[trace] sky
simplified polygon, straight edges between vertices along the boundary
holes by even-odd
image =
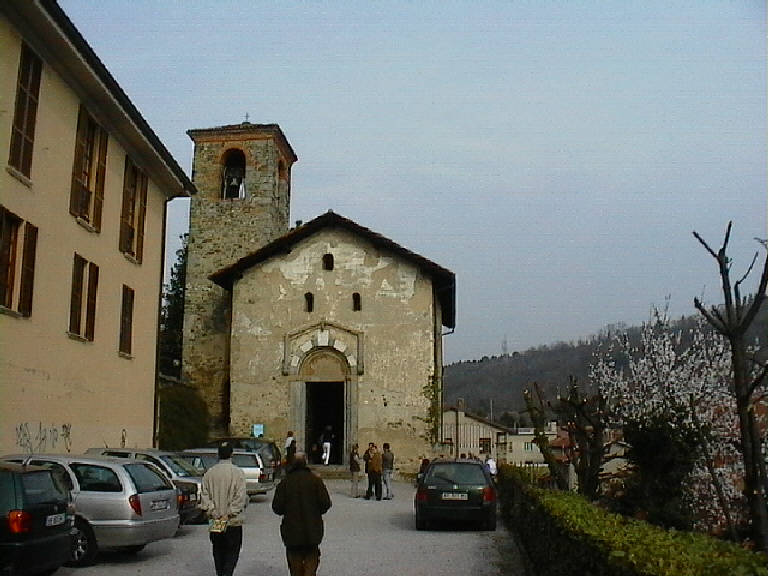
[[[66,12],[188,175],[194,150],[186,130],[243,122],[279,124],[300,159],[292,168],[291,221],[308,221],[330,209],[455,272],[457,284],[456,331],[444,337],[445,363],[497,355],[549,344],[583,339],[614,323],[639,324],[648,319],[652,307],[668,304],[672,315],[692,314],[694,296],[712,305],[722,301],[716,263],[691,234],[697,230],[717,251],[729,221],[733,222],[730,250],[735,278],[743,275],[760,246],[754,238],[768,236],[766,37],[766,2],[758,0],[658,1],[380,1],[376,2],[203,0],[58,0]],[[170,263],[187,224],[188,200],[174,200],[169,207],[168,250]],[[755,289],[759,275],[753,272],[743,291]]]

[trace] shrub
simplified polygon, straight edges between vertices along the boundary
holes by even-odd
[[[722,541],[700,534],[663,529],[647,523],[604,511],[576,494],[538,489],[520,483],[520,474],[509,467],[501,467],[500,488],[504,518],[513,531],[517,525],[526,527],[517,533],[539,576],[568,576],[576,574],[594,576],[768,576],[765,556],[745,550],[732,543]]]

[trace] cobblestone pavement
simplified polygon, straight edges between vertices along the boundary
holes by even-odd
[[[447,574],[481,576],[524,576],[515,543],[500,521],[497,532],[478,531],[470,527],[445,527],[422,532],[415,529],[413,510],[414,489],[409,483],[395,483],[395,499],[388,501],[354,499],[349,496],[349,483],[341,480],[327,480],[327,484],[333,503],[332,509],[325,515],[325,536],[321,549],[319,576],[439,576]],[[214,572],[206,525],[183,526],[175,538],[153,543],[137,554],[102,553],[95,566],[77,569],[62,567],[56,576],[135,576],[212,576]],[[283,547],[279,534],[280,518],[271,511],[271,493],[254,498],[247,509],[243,548],[235,576],[284,576],[288,574]]]

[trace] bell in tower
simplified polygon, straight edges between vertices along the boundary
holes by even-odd
[[[221,191],[221,197],[224,199],[241,199],[245,198],[245,155],[243,151],[239,149],[230,149],[225,154],[222,168]]]

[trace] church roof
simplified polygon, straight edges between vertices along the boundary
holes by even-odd
[[[286,234],[252,253],[243,257],[233,264],[218,271],[209,277],[215,283],[230,291],[235,281],[242,277],[243,271],[273,256],[289,253],[293,245],[324,228],[343,228],[366,239],[378,248],[391,252],[412,263],[432,278],[437,296],[441,304],[443,325],[449,328],[455,328],[455,276],[453,272],[415,253],[387,238],[330,210],[320,216],[291,230]]]

